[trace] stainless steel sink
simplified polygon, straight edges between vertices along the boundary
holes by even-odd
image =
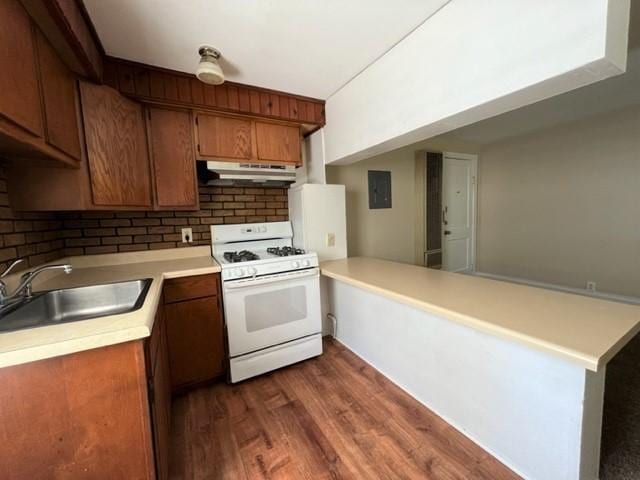
[[[12,331],[49,325],[77,321],[106,316],[131,312],[141,308],[153,279],[136,280],[106,284],[48,291],[35,294],[9,312],[0,316],[0,332]]]

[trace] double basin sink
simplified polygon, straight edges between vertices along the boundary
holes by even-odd
[[[131,312],[141,308],[153,279],[143,279],[122,282],[55,290],[37,293],[0,315],[0,332],[6,332],[83,320]]]

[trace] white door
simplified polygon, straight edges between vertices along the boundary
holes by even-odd
[[[445,153],[443,159],[442,226],[443,239],[442,243],[443,253],[442,270],[456,272],[468,271],[474,269],[475,241],[475,191],[477,164],[477,156]]]

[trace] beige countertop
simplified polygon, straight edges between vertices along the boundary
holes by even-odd
[[[589,370],[598,371],[640,330],[640,306],[621,303],[472,276],[429,269],[417,266],[364,257],[322,262],[321,270],[324,275],[487,333],[495,335],[574,362]]]
[[[34,282],[34,291],[90,285],[145,278],[153,279],[143,306],[137,311],[81,321],[9,332],[0,333],[0,367],[4,367],[143,338],[150,335],[161,294],[164,279],[220,272],[220,267],[211,256],[209,247],[195,247],[189,248],[65,258],[51,263],[70,263],[75,267],[71,274],[54,272],[43,274],[40,281]]]

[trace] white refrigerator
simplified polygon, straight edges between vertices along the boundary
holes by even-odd
[[[333,260],[347,257],[345,185],[313,184],[306,183],[289,189],[289,213],[294,235],[293,242],[295,247],[318,253],[319,261]]]

